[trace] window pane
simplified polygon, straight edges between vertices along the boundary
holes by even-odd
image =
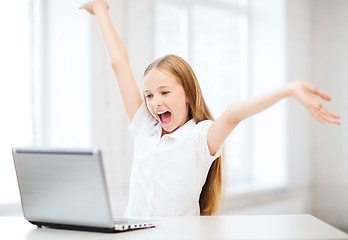
[[[186,8],[181,7],[170,4],[163,3],[159,3],[156,5],[155,36],[155,54],[156,58],[163,56],[167,54],[174,54],[179,56],[187,60],[187,12]]]
[[[203,92],[205,99],[215,118],[216,118],[232,103],[245,99],[248,95],[248,89],[246,60],[247,52],[247,29],[246,16],[232,13],[219,8],[215,9],[198,5],[193,8],[192,25],[192,62]],[[234,132],[226,141],[225,155],[229,181],[240,180],[248,178],[250,170],[248,166],[250,159],[247,143],[249,132],[248,124],[242,124]]]
[[[217,2],[221,2],[226,3],[231,5],[235,5],[239,7],[246,7],[247,5],[247,0],[214,0]]]
[[[8,1],[2,2],[2,8],[7,10],[1,12],[0,19],[0,28],[3,34],[0,40],[0,66],[2,66],[1,72],[0,91],[0,107],[1,111],[0,138],[0,190],[1,192],[0,203],[19,201],[18,189],[15,174],[11,151],[11,147],[31,144],[32,136],[31,103],[30,98],[30,75],[29,60],[30,56],[29,43],[29,23],[28,8],[29,1],[23,0],[21,1]]]

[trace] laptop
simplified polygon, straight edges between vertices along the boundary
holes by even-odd
[[[106,232],[113,232],[153,227],[157,226],[159,222],[148,220],[139,220],[120,218],[114,219],[112,216],[111,206],[109,200],[101,152],[98,148],[49,148],[27,147],[13,147],[12,151],[20,193],[23,213],[24,217],[31,223],[40,227],[44,226],[54,228]]]

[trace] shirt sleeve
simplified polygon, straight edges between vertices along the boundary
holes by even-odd
[[[153,117],[149,112],[146,107],[145,103],[142,103],[142,104],[136,113],[132,121],[128,127],[128,131],[131,133],[134,138],[139,134],[142,129],[150,123],[152,122],[156,123],[155,119]]]
[[[204,120],[206,121],[202,121],[197,124],[196,135],[196,146],[198,151],[197,155],[198,153],[209,165],[222,154],[223,149],[223,145],[221,145],[214,155],[211,155],[209,149],[207,141],[207,133],[209,128],[213,122],[210,120]]]

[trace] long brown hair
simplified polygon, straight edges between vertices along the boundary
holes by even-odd
[[[158,59],[149,65],[144,72],[145,77],[151,70],[156,68],[177,79],[182,85],[189,103],[189,118],[193,118],[196,123],[206,120],[214,120],[205,102],[197,79],[192,69],[188,63],[180,57],[173,55],[167,55]],[[210,168],[204,185],[201,192],[199,201],[200,209],[200,215],[212,215],[216,212],[221,197],[222,181],[222,158],[220,155],[212,164]]]

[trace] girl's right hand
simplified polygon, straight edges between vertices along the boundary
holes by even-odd
[[[97,4],[99,4],[101,6],[105,7],[107,11],[109,8],[109,7],[108,3],[104,0],[94,0],[90,2],[88,2],[86,3],[79,8],[80,9],[85,10],[91,14],[91,15],[95,15],[95,13],[94,9]]]

